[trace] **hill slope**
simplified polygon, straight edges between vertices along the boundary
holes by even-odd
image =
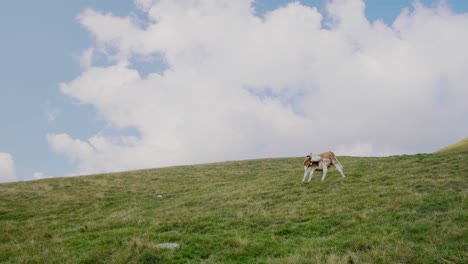
[[[468,152],[468,138],[466,138],[454,144],[448,146],[436,152],[437,153],[457,152]]]
[[[468,191],[468,153],[452,154],[431,154],[377,158],[339,157],[348,178],[342,180],[335,169],[330,170],[326,181],[320,182],[321,171],[310,184],[302,184],[302,158],[267,159],[188,166],[81,177],[49,179],[0,185],[0,263],[269,263],[466,263],[468,259],[468,204],[466,198]],[[157,244],[166,242],[180,243],[180,248],[175,250],[159,249]]]

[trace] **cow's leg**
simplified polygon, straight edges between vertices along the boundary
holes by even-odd
[[[309,176],[308,182],[310,182],[312,180],[314,171],[316,170],[314,169],[312,169]]]
[[[343,171],[343,167],[340,165],[342,164],[336,163],[334,165],[337,170],[339,171],[342,176],[342,178],[345,178],[346,177]]]
[[[321,181],[324,181],[325,180],[328,168],[328,165],[324,164],[323,167],[323,175]]]
[[[302,182],[305,182],[308,174],[308,168],[306,167],[304,167],[304,174]]]

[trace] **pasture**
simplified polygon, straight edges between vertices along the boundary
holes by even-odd
[[[408,155],[377,158],[339,157],[347,177],[344,181],[334,167],[329,170],[326,181],[320,182],[321,172],[317,172],[310,184],[301,183],[303,173],[302,162],[304,157],[239,161],[190,166],[184,166],[89,176],[49,179],[0,185],[0,263],[468,263],[468,151],[452,153]],[[156,247],[160,243],[179,243],[179,249],[163,249]]]

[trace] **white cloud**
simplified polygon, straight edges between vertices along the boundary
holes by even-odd
[[[17,181],[17,179],[15,173],[15,164],[13,158],[11,155],[12,154],[0,152],[0,183],[10,182]]]
[[[93,48],[89,48],[85,50],[84,50],[81,55],[79,59],[80,62],[80,66],[85,70],[92,66],[93,60],[94,49]]]
[[[47,178],[45,174],[41,172],[36,172],[34,173],[33,174],[33,179],[37,180]]]
[[[377,150],[372,144],[368,143],[362,143],[358,142],[351,145],[341,145],[337,146],[335,153],[338,155],[351,156],[359,156],[363,157],[370,156],[387,156],[392,154],[393,153],[398,153],[398,150],[394,149],[392,149],[387,146],[380,150]]]
[[[68,134],[48,135],[49,143],[54,150],[68,156],[77,163],[77,173],[87,173],[256,157],[296,156],[314,152],[337,149],[351,155],[375,155],[434,151],[454,139],[467,136],[468,124],[461,122],[468,117],[468,75],[464,72],[468,67],[468,53],[464,47],[468,46],[468,15],[454,13],[443,5],[431,9],[416,3],[413,11],[404,10],[391,26],[379,21],[369,22],[364,15],[365,2],[352,0],[334,0],[328,4],[329,29],[321,27],[323,16],[317,9],[293,3],[269,12],[263,18],[255,17],[250,1],[174,0],[147,1],[135,0],[136,4],[149,15],[145,25],[135,16],[120,17],[91,10],[84,11],[77,19],[95,38],[95,45],[91,49],[115,61],[115,65],[103,67],[88,65],[76,79],[59,85],[62,92],[96,108],[102,118],[116,128],[134,127],[141,134],[137,137],[110,137],[98,134],[88,139],[73,139]],[[161,54],[169,67],[162,74],[154,73],[143,78],[128,61],[135,56],[149,56]]]

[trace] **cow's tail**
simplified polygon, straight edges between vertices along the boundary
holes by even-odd
[[[334,157],[336,161],[336,162],[343,170],[343,166],[342,165],[337,158],[335,154],[335,157]]]

